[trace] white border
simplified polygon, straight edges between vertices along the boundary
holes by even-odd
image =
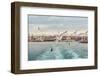
[[[79,10],[63,9],[48,8],[32,7],[21,7],[20,10],[20,32],[21,30],[20,35],[20,45],[21,43],[20,50],[20,68],[21,70],[30,69],[35,69],[50,68],[64,67],[68,67],[83,66],[89,66],[94,65],[94,11]],[[39,61],[30,61],[26,60],[28,59],[28,44],[27,40],[28,36],[27,37],[28,33],[28,28],[26,27],[28,27],[27,23],[28,25],[27,16],[29,14],[45,15],[56,15],[60,16],[58,15],[63,16],[79,16],[88,17],[88,59],[76,59],[60,60],[55,60]]]

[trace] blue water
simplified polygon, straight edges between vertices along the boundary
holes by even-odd
[[[28,54],[28,58],[29,62],[31,60],[44,60],[59,59],[79,59],[79,58],[83,59],[84,58],[88,58],[88,52],[87,43],[72,42],[57,42],[59,43],[53,42],[29,42]]]

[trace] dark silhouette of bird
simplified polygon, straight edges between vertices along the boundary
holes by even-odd
[[[50,51],[52,52],[53,51],[52,47]]]

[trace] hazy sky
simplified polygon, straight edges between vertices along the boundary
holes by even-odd
[[[35,32],[33,33],[40,31],[38,30],[43,31],[50,31],[48,32],[53,31],[61,31],[66,30],[70,31],[77,30],[81,31],[82,30],[87,30],[88,28],[88,18],[86,17],[70,16],[50,16],[36,15],[30,15],[29,14],[28,19],[29,33]]]

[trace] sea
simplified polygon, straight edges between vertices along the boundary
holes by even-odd
[[[77,41],[73,41],[71,42],[28,42],[28,61],[41,60],[48,60],[63,59],[81,59],[88,58],[88,43],[81,43]]]

